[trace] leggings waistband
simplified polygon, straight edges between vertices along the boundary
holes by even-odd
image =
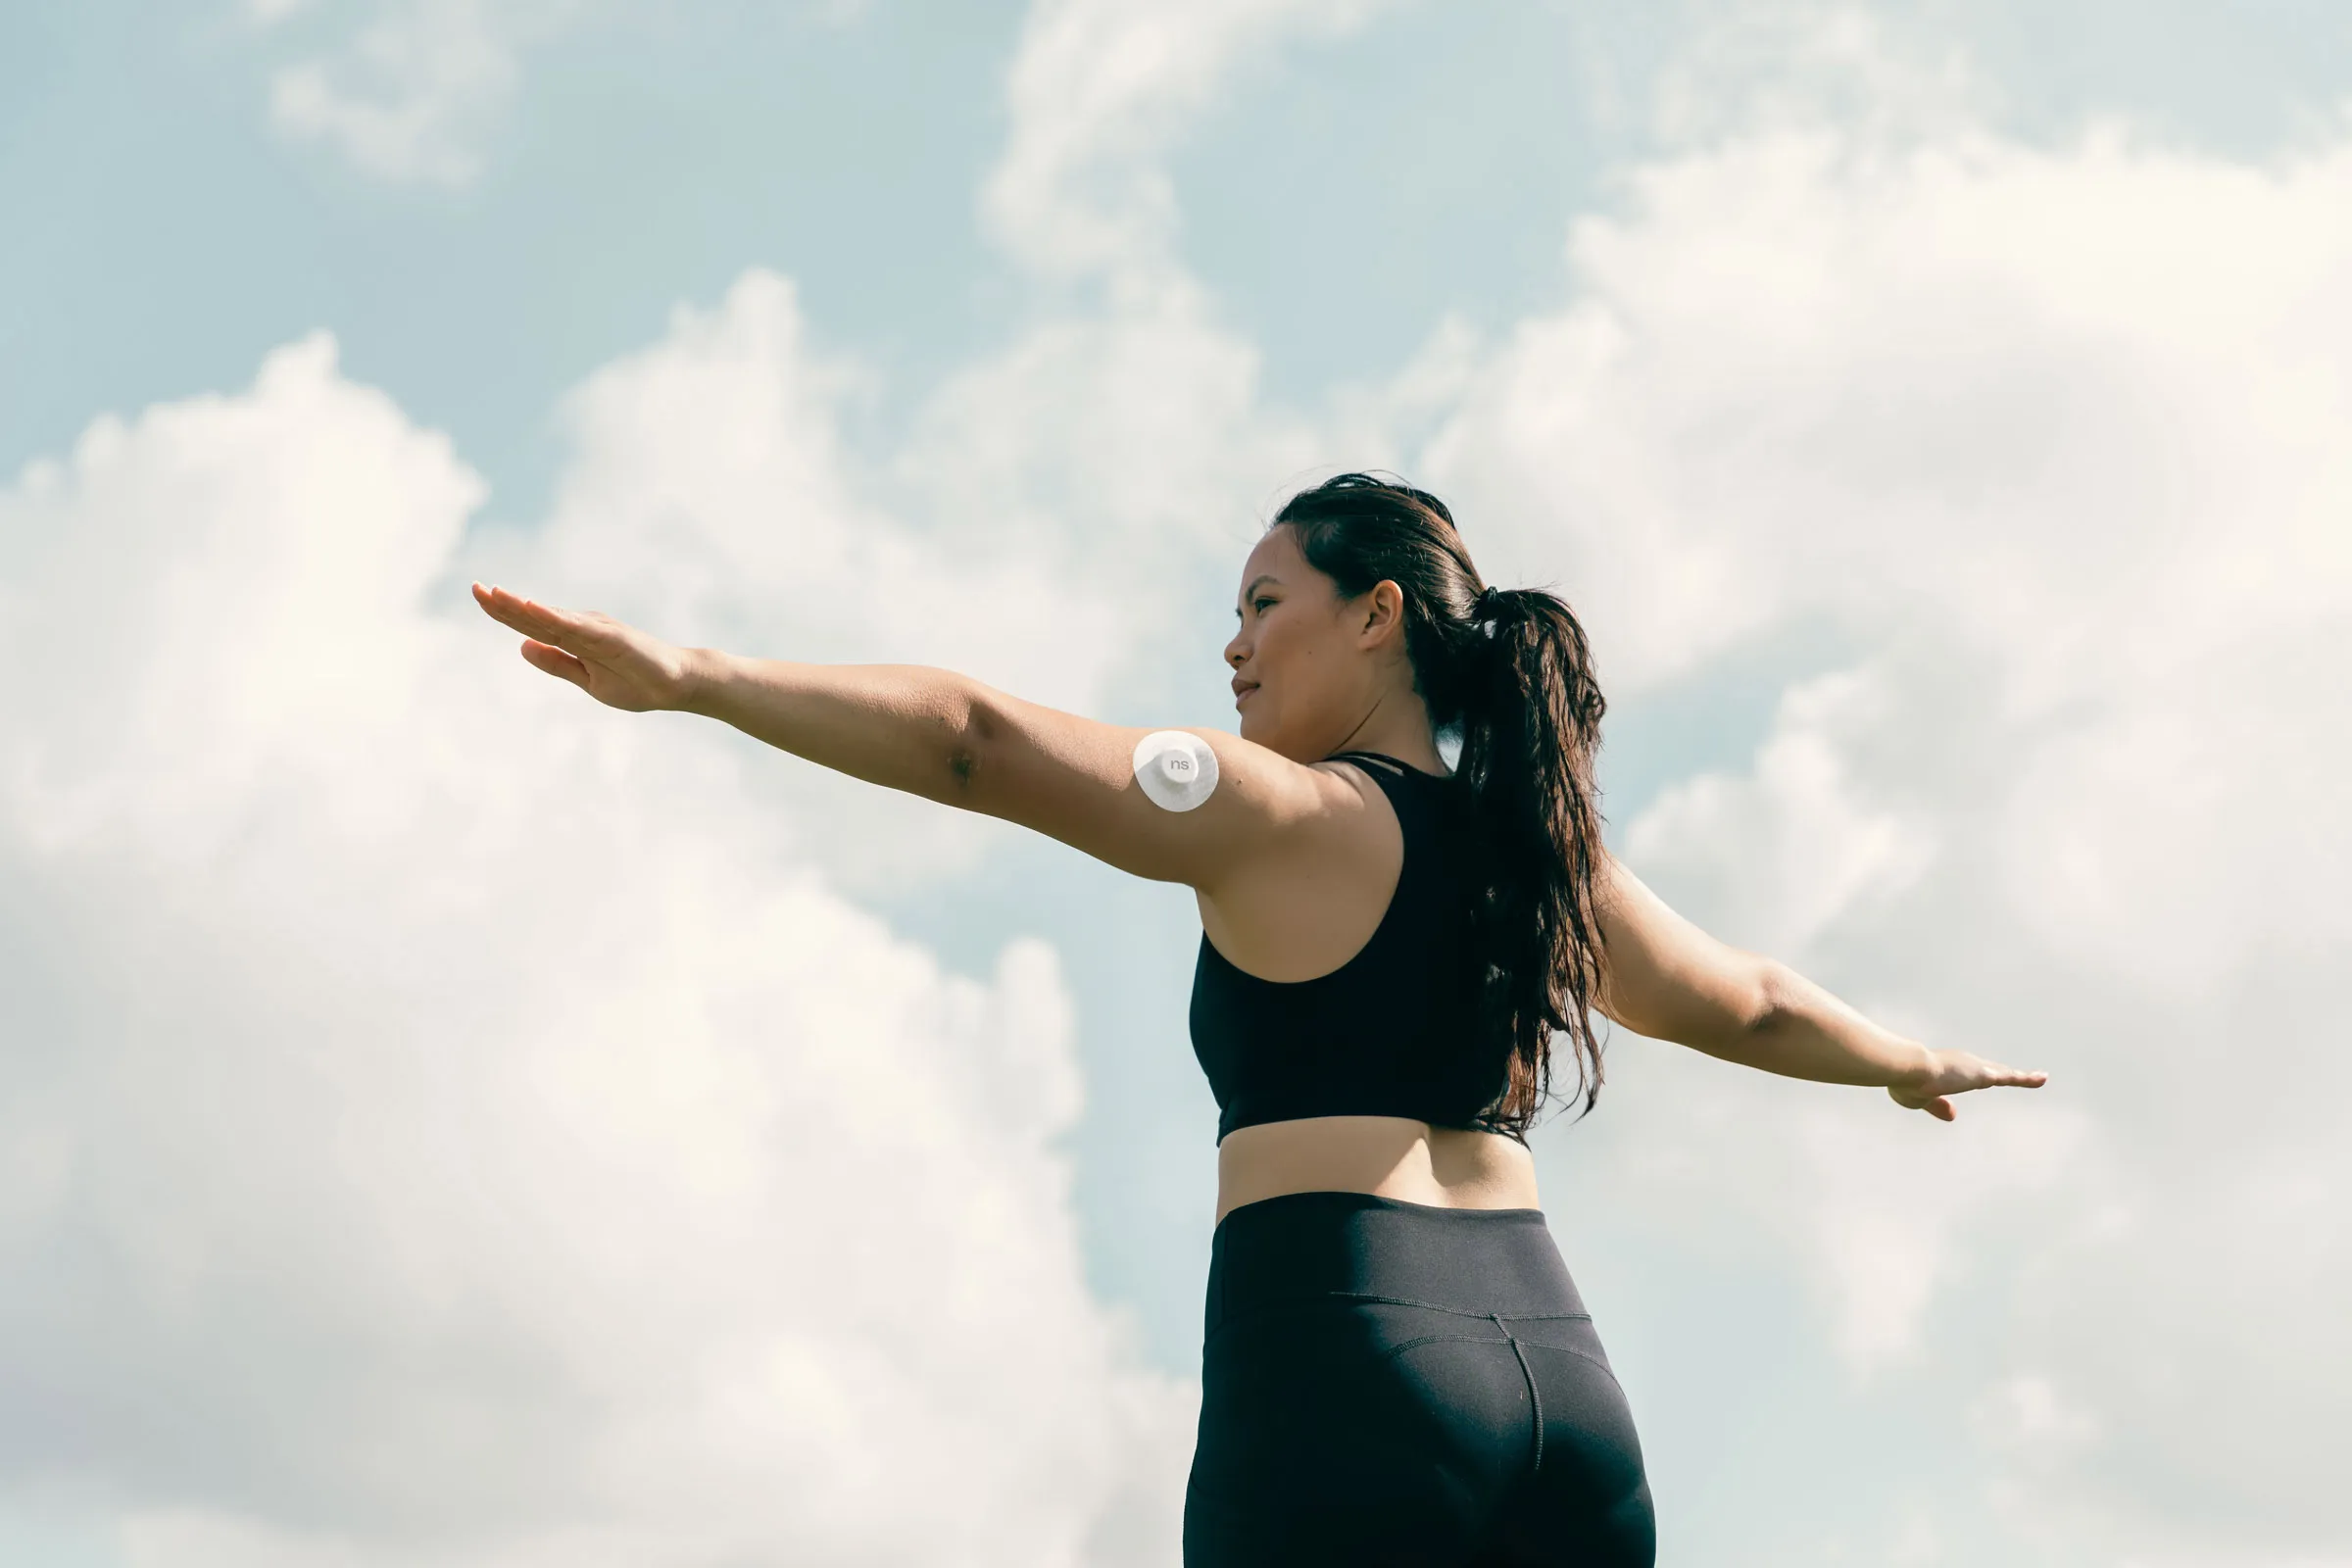
[[[1484,1209],[1427,1205],[1351,1192],[1302,1192],[1254,1201],[1235,1208],[1217,1225],[1211,1248],[1205,1329],[1211,1335],[1228,1317],[1259,1307],[1306,1298],[1358,1297],[1399,1300],[1482,1316],[1544,1316],[1582,1314],[1584,1305],[1539,1208]]]

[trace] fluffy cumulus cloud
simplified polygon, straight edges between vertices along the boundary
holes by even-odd
[[[1009,144],[984,188],[984,212],[995,234],[1012,255],[1043,273],[1061,276],[1106,275],[1130,288],[1173,282],[1170,249],[1180,218],[1176,198],[1163,162],[1172,142],[1231,81],[1236,68],[1295,38],[1331,37],[1362,24],[1381,0],[1204,0],[1189,5],[1138,5],[1117,0],[1040,0],[1030,10],[1006,88],[1011,121]]]
[[[1014,936],[987,975],[957,976],[861,911],[808,866],[736,757],[686,719],[623,716],[578,702],[523,665],[464,597],[460,540],[482,487],[443,442],[339,372],[323,337],[273,353],[251,390],[97,422],[67,461],[35,466],[0,498],[10,662],[33,670],[0,748],[11,1094],[0,1113],[0,1353],[9,1489],[63,1483],[113,1507],[128,1563],[1076,1562],[1164,1558],[1187,1437],[1185,1389],[1139,1368],[1127,1331],[1084,1288],[1058,1136],[1079,1111],[1068,1001],[1053,949]],[[662,402],[626,389],[708,348],[688,322],[676,340],[582,393],[582,468],[623,494]],[[816,517],[763,519],[823,558],[839,544]],[[896,548],[870,518],[848,556]]]
[[[2329,1015],[2352,922],[2340,894],[2352,859],[2340,800],[2352,691],[2340,651],[2352,629],[2352,470],[2339,438],[2351,417],[2352,133],[2254,166],[2147,145],[2120,122],[2091,122],[2061,146],[2022,145],[1964,118],[1807,114],[1802,93],[1690,140],[1630,175],[1621,211],[1579,220],[1568,245],[1574,303],[1519,325],[1452,374],[1460,395],[1411,456],[1513,568],[1561,581],[1587,612],[1610,686],[1625,698],[1708,679],[1796,628],[1827,629],[1843,658],[1790,689],[1753,763],[1685,780],[1626,826],[1625,853],[1672,900],[1729,939],[1791,958],[1900,1029],[2056,1072],[2044,1094],[1967,1102],[1955,1128],[1890,1122],[1882,1099],[1788,1100],[1785,1087],[1677,1067],[1673,1107],[1623,1100],[1616,1142],[1670,1225],[1741,1210],[1806,1260],[1832,1341],[1856,1378],[1912,1378],[1971,1419],[1978,1446],[1964,1523],[1890,1522],[1877,1548],[1945,1560],[2289,1562],[2352,1548],[2328,1482],[2352,1378],[2334,1345],[2352,1293],[2352,1255],[2328,1218],[2352,1200],[2352,1161],[2328,1114],[2352,1084]]]
[[[1787,957],[1897,1029],[2055,1072],[2047,1091],[1965,1100],[1956,1126],[1637,1046],[1589,1135],[1632,1229],[1740,1239],[1795,1283],[1830,1371],[1774,1413],[1788,1431],[1869,1409],[1877,1459],[1935,1481],[1851,1497],[1784,1440],[1756,1457],[1786,1510],[1709,1546],[1670,1431],[1654,1442],[1667,1542],[1690,1560],[2307,1566],[2352,1553],[2328,1494],[2352,1372],[2334,1345],[2352,1296],[2352,1165],[2329,1119],[2352,1075],[2325,1025],[2346,944],[2350,515],[2352,130],[2256,164],[2151,145],[2115,121],[2040,146],[1998,133],[1963,62],[1911,51],[1858,7],[1750,6],[1667,72],[1656,120],[1667,144],[1569,230],[1563,303],[1489,339],[1450,325],[1380,390],[1300,415],[1263,404],[1255,355],[1182,269],[1163,153],[1241,64],[1366,22],[1371,5],[1163,6],[1054,0],[1034,7],[1008,78],[1009,139],[981,213],[1041,302],[1004,345],[941,382],[897,451],[859,454],[840,432],[863,372],[813,348],[790,283],[757,271],[565,400],[573,459],[543,528],[464,540],[481,487],[445,445],[338,373],[322,339],[278,351],[252,391],[107,422],[0,495],[0,643],[24,679],[0,754],[0,912],[12,1092],[0,1105],[0,1463],[113,1510],[129,1559],[158,1562],[1117,1561],[1168,1548],[1188,1393],[1148,1373],[1081,1281],[1058,1135],[1077,1113],[1066,997],[1051,949],[1015,939],[987,975],[956,976],[860,911],[855,894],[966,865],[1000,827],[833,781],[681,719],[611,715],[521,666],[462,597],[477,572],[639,618],[668,636],[800,658],[944,662],[1075,709],[1151,695],[1184,618],[1217,594],[1267,488],[1326,458],[1392,463],[1449,497],[1491,577],[1558,581],[1584,612],[1620,710],[1802,646],[1838,653],[1792,677],[1753,757],[1675,782],[1620,827],[1636,869],[1724,938]],[[440,109],[378,124],[381,168],[462,178],[471,145]],[[388,7],[356,62],[426,58],[399,29],[489,27],[490,8]],[[1637,1409],[1714,1419],[1715,1389],[1648,1383]],[[505,89],[505,43],[452,79]]]
[[[1080,1110],[1070,1002],[1052,948],[1012,935],[988,973],[958,976],[860,909],[853,895],[967,869],[995,825],[799,768],[695,720],[612,715],[528,669],[464,594],[473,575],[627,615],[672,637],[798,658],[950,662],[1032,698],[1087,710],[1158,634],[1245,508],[1236,487],[1298,453],[1254,417],[1254,359],[1181,283],[1123,305],[1050,312],[940,387],[900,451],[852,452],[839,414],[866,385],[858,365],[812,350],[790,280],[759,270],[576,387],[558,412],[573,450],[548,517],[528,533],[466,531],[484,487],[444,441],[339,372],[326,336],[278,349],[250,389],[99,420],[66,459],[34,465],[0,496],[7,655],[50,670],[0,746],[11,1094],[0,1118],[0,1372],[14,1418],[0,1489],[55,1501],[129,1564],[1168,1561],[1194,1393],[1143,1364],[1130,1324],[1086,1290],[1061,1142]],[[526,37],[569,13],[394,5],[341,57],[279,77],[278,116],[390,176],[463,179]]]
[[[1261,398],[1258,346],[1233,330],[1175,252],[1177,207],[1164,163],[1181,135],[1237,77],[1280,48],[1347,32],[1378,13],[1373,0],[1287,0],[1258,4],[1137,5],[1125,0],[1044,0],[1030,9],[1006,80],[1007,143],[979,192],[982,222],[1031,285],[1033,308],[1004,346],[946,376],[924,403],[907,443],[888,461],[889,478],[905,509],[996,547],[1034,550],[1093,590],[1107,621],[1086,623],[1063,602],[1038,629],[1042,656],[1064,667],[1081,659],[1124,704],[1191,704],[1222,692],[1222,668],[1204,662],[1201,628],[1228,625],[1237,570],[1274,493],[1327,462],[1327,435],[1312,418]]]
[[[465,530],[484,489],[444,441],[339,373],[324,336],[273,353],[251,389],[98,421],[67,460],[34,465],[0,500],[9,656],[52,668],[0,751],[14,1083],[0,1125],[0,1243],[13,1494],[74,1498],[126,1563],[1147,1562],[1172,1555],[1193,1391],[1144,1366],[1129,1324],[1086,1291],[1060,1138],[1080,1111],[1070,1002],[1052,948],[1013,936],[986,975],[958,976],[862,911],[850,895],[962,871],[1000,827],[791,765],[694,720],[610,714],[526,668],[464,594],[472,575],[621,613],[676,638],[803,659],[949,662],[1040,701],[1095,709],[1224,544],[1246,476],[1298,461],[1295,433],[1254,419],[1254,358],[1181,281],[1141,300],[1049,313],[939,388],[902,450],[858,454],[840,432],[865,372],[812,349],[791,281],[760,270],[576,387],[558,412],[573,450],[548,517],[528,534]],[[562,15],[391,7],[354,56],[399,90],[381,105],[348,101],[320,64],[279,80],[279,115],[391,175],[465,178],[479,117],[511,80],[515,39]]]
[[[855,454],[840,435],[840,407],[865,384],[858,365],[812,352],[791,281],[755,270],[709,311],[682,306],[663,340],[603,368],[566,398],[560,417],[576,451],[544,527],[485,545],[476,564],[553,602],[591,605],[677,639],[759,655],[837,662],[949,664],[1033,700],[1079,710],[1099,705],[1104,677],[1147,618],[1121,613],[1122,575],[1104,556],[1061,549],[1061,513],[1048,514],[1026,536],[953,497],[973,483],[967,447],[942,453],[944,497],[915,507],[921,525],[903,523],[886,499],[904,488],[883,466]],[[806,767],[784,774],[770,786],[796,805],[797,848],[854,890],[900,888],[969,867],[1002,826]]]

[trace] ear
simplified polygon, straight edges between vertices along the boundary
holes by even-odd
[[[1375,649],[1394,639],[1401,640],[1404,623],[1404,602],[1401,590],[1394,580],[1383,578],[1359,599],[1359,645]]]

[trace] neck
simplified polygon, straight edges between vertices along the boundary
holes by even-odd
[[[1424,705],[1416,698],[1403,703],[1388,699],[1374,705],[1333,751],[1367,751],[1387,756],[1432,774],[1445,774],[1448,770],[1438,750]]]

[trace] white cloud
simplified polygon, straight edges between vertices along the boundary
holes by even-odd
[[[1846,1365],[1979,1411],[1978,1484],[2002,1503],[2006,1551],[2033,1540],[2066,1560],[2317,1560],[2351,1549],[2323,1469],[2352,1394],[2334,1329],[2352,1301],[2352,1259],[2316,1217],[2352,1196],[2352,1159],[2326,1113],[2352,1086],[2332,1030],[2352,850],[2335,781],[2352,771],[2352,681],[2339,655],[2352,626],[2352,468],[2335,434],[2352,422],[2352,306],[2330,280],[2352,269],[2352,134],[2255,166],[2149,146],[2112,120],[2048,148],[2009,140],[1963,115],[1797,113],[1820,96],[1802,89],[1632,172],[1620,211],[1579,220],[1568,247],[1576,297],[1446,372],[1460,397],[1405,466],[1452,501],[1490,576],[1558,581],[1592,628],[1604,685],[1622,706],[1715,673],[1796,628],[1829,631],[1841,670],[1794,688],[1750,768],[1686,780],[1627,830],[1628,858],[1701,924],[1788,956],[1898,1030],[2055,1073],[2047,1091],[1970,1098],[1949,1129],[1867,1096],[1678,1066],[1671,1105],[1621,1096],[1608,1144],[1658,1225],[1763,1227],[1800,1266]]]
[[[1116,271],[1131,284],[1155,271],[1157,283],[1184,286],[1163,254],[1178,217],[1161,157],[1238,69],[1296,35],[1330,36],[1359,24],[1383,0],[1210,0],[1180,6],[1135,4],[1130,0],[1042,0],[1028,13],[1007,85],[1013,131],[1004,155],[985,187],[983,208],[1000,241],[1025,264],[1049,275],[1075,276]],[[355,19],[337,45],[279,66],[270,75],[270,114],[282,132],[334,145],[364,171],[388,179],[463,184],[479,174],[485,137],[516,91],[527,55],[591,12],[593,0],[344,0],[338,10]],[[317,0],[244,0],[256,28],[272,28]],[[799,0],[828,22],[847,24],[862,13],[868,0]]]
[[[1088,595],[1059,603],[1049,634],[1052,659],[1087,661],[1102,690],[1134,703],[1189,706],[1220,699],[1234,574],[1285,483],[1304,484],[1331,458],[1331,432],[1259,397],[1259,349],[1231,329],[1174,253],[1176,199],[1163,163],[1181,134],[1239,74],[1298,37],[1337,37],[1379,10],[1379,0],[1305,0],[1168,6],[1114,0],[1044,0],[1030,9],[1007,79],[1009,139],[981,187],[982,218],[993,240],[1040,287],[1037,313],[998,351],[946,376],[922,407],[910,439],[888,466],[906,505],[971,534],[1057,561]],[[1104,607],[1112,619],[1082,628],[1074,605]]]
[[[0,750],[14,928],[50,934],[10,1006],[32,1052],[0,1129],[0,1268],[44,1284],[14,1298],[2,1375],[87,1433],[54,1467],[105,1506],[128,1562],[651,1563],[774,1552],[800,1561],[1161,1561],[1172,1555],[1192,1389],[1141,1368],[1128,1326],[1084,1288],[1060,1138],[1079,1111],[1069,1007],[1051,949],[1014,937],[987,978],[952,976],[839,894],[956,872],[998,827],[837,780],[704,725],[608,714],[527,669],[463,595],[470,574],[627,614],[668,635],[786,658],[948,662],[1034,698],[1089,709],[1249,528],[1244,487],[1300,460],[1297,428],[1254,407],[1255,357],[1179,284],[1096,317],[1049,317],[941,388],[905,450],[853,452],[837,417],[866,372],[810,347],[790,282],[759,271],[577,388],[561,412],[574,450],[543,530],[465,534],[483,488],[441,440],[338,373],[324,337],[273,354],[253,390],[99,422],[69,463],[38,466],[1,501],[14,655],[74,635],[97,641]],[[351,49],[280,75],[279,120],[392,178],[467,179],[525,42],[567,11],[387,6]],[[62,588],[105,579],[114,614],[78,612]]]
[[[1054,548],[1058,533],[1023,539],[1009,519],[944,498],[905,523],[882,505],[895,486],[885,469],[842,441],[837,410],[868,380],[855,364],[812,352],[790,280],[758,270],[741,277],[711,312],[681,308],[662,341],[603,368],[565,399],[562,418],[575,451],[544,529],[485,546],[469,563],[487,580],[527,570],[541,598],[601,608],[680,641],[763,657],[822,662],[948,664],[1032,700],[1082,710],[1094,706],[1135,624],[1085,559]],[[970,868],[986,845],[1014,830],[794,762],[781,764],[760,785],[795,803],[796,849],[854,890],[900,889]],[[959,471],[946,485],[953,492],[977,481]]]
[[[1907,29],[1887,11],[1842,0],[1724,0],[1663,67],[1652,92],[1652,128],[1663,142],[1676,146],[1749,135],[1761,128],[1826,123],[1873,139],[1965,133],[1980,123],[1998,100],[1996,85],[1981,77],[1965,52],[1947,41],[1931,50],[1918,29]]]
[[[1183,5],[1136,4],[1131,0],[1041,0],[1030,8],[1007,88],[1012,122],[1008,146],[984,186],[983,211],[995,235],[1010,254],[1044,276],[1103,276],[1124,293],[1192,285],[1173,267],[1169,250],[1178,220],[1177,202],[1162,162],[1176,135],[1201,113],[1240,64],[1298,35],[1332,37],[1356,25],[1377,8],[1378,0],[1199,0]]]
[[[480,481],[382,397],[343,380],[322,337],[273,354],[253,389],[97,423],[67,463],[38,465],[1,498],[11,664],[45,669],[0,741],[12,1092],[0,1116],[0,1165],[19,1176],[0,1210],[0,1381],[50,1473],[115,1502],[130,1562],[660,1563],[769,1553],[807,1562],[1165,1560],[1187,1440],[1188,1391],[1138,1367],[1128,1330],[1085,1290],[1058,1137],[1079,1110],[1068,1006],[1053,950],[1014,936],[985,979],[948,974],[796,861],[790,830],[707,725],[601,710],[522,665],[449,571]],[[690,319],[674,343],[584,392],[578,515],[591,475],[624,488],[641,420],[622,394],[710,348]],[[823,557],[832,515],[777,516]],[[780,549],[754,536],[734,543],[754,564]],[[750,523],[718,510],[708,539]]]
[[[1843,752],[1854,738],[1896,719],[1888,680],[1879,671],[1849,669],[1792,687],[1783,694],[1780,723],[1758,754],[1749,779],[1705,773],[1671,787],[1628,827],[1625,852],[1651,875],[1662,876],[1715,911],[1718,934],[1738,945],[1796,957],[1827,928],[1900,894],[1915,883],[1936,854],[1935,823],[1924,811],[1905,812],[1855,793]],[[1747,847],[1736,859],[1724,853],[1733,845]]]
[[[2343,635],[2352,628],[2345,461],[2352,137],[2258,166],[2149,148],[2118,122],[2045,148],[1994,134],[1965,64],[1903,54],[1883,12],[1755,5],[1671,75],[1657,127],[1675,146],[1571,232],[1572,303],[1483,346],[1450,328],[1378,400],[1319,428],[1258,405],[1255,357],[1179,269],[1164,151],[1253,53],[1355,24],[1351,4],[1037,7],[1011,76],[1012,141],[982,195],[991,233],[1038,279],[1107,282],[1100,312],[1049,314],[939,390],[906,450],[861,460],[832,416],[861,372],[810,351],[788,286],[760,273],[582,388],[565,409],[579,455],[546,538],[493,563],[658,624],[792,658],[904,657],[920,648],[1075,705],[1139,689],[1232,519],[1308,461],[1394,462],[1450,498],[1491,576],[1561,581],[1592,628],[1613,699],[1705,679],[1788,629],[1828,627],[1850,652],[1789,698],[1754,762],[1672,789],[1629,836],[1637,865],[1705,924],[1786,954],[1898,1029],[2058,1071],[2043,1094],[1971,1098],[1948,1129],[1862,1093],[1776,1083],[1690,1060],[1596,1119],[1634,1213],[1680,1235],[1723,1224],[1769,1238],[1814,1296],[1825,1341],[1860,1383],[1893,1388],[1950,1496],[1889,1503],[1880,1559],[2313,1564],[2352,1550],[2326,1499],[2351,1374],[2333,1348],[2352,1288],[2338,1214],[2352,1184],[2328,1112],[2352,1083],[2326,1026],[2347,929]],[[804,1504],[754,1466],[875,1406],[1030,1423],[991,1437],[1020,1483],[1071,1462],[1069,1488],[999,1502],[1049,1541],[1161,1517],[1151,1445],[1170,1441],[1172,1392],[1131,1372],[1055,1234],[992,1231],[991,1213],[1059,1214],[1051,1118],[1001,1134],[952,1100],[960,1054],[1063,1038],[1047,955],[1018,945],[987,983],[945,975],[804,873],[889,879],[966,862],[977,827],[915,807],[878,833],[889,800],[643,724],[565,710],[412,600],[446,575],[475,481],[393,410],[302,357],[281,356],[254,394],[110,426],[10,497],[27,646],[76,650],[6,751],[16,947],[43,1044],[0,1119],[0,1237],[50,1239],[39,1278],[134,1280],[135,1292],[23,1303],[1,1343],[42,1348],[91,1396],[189,1373],[171,1337],[227,1324],[222,1364],[282,1375],[257,1392],[223,1371],[175,1397],[227,1418],[209,1447],[123,1416],[105,1463],[126,1494],[209,1498],[140,1514],[133,1546],[170,1561],[408,1560],[426,1513],[462,1554],[501,1507],[582,1518],[576,1533],[524,1529],[508,1560],[653,1560],[688,1516],[758,1531]],[[786,1233],[856,1252],[872,1233],[775,1197],[808,1173],[765,1130],[791,1109],[832,1114],[884,1072],[932,1151],[903,1171],[849,1125],[830,1185],[897,1182],[1014,1259],[987,1263],[1050,1307],[1007,1363],[1051,1353],[1066,1425],[1022,1402],[918,1405],[886,1330],[845,1326],[740,1260]],[[487,11],[379,11],[381,42],[323,60],[310,131],[411,177],[465,178],[518,48]],[[932,1517],[875,1505],[854,1446],[812,1460],[844,1511],[792,1513],[812,1551],[871,1507],[892,1551],[936,1550]],[[358,1448],[296,1444],[318,1410],[431,1439],[427,1504]],[[82,537],[145,563],[110,603],[133,635],[87,638],[66,585],[110,579]],[[951,1357],[987,1340],[993,1281],[929,1348]],[[1004,1067],[1067,1109],[1064,1054]],[[886,573],[906,596],[842,612],[841,596]],[[686,1322],[714,1324],[710,1366],[665,1337]],[[528,1464],[480,1443],[517,1430],[547,1436]],[[156,1186],[188,1199],[184,1230],[147,1212]],[[344,1053],[356,995],[385,1021]],[[255,1260],[315,1263],[263,1291]],[[215,519],[198,550],[167,519]]]
[[[900,521],[875,497],[888,480],[841,440],[837,409],[865,379],[854,363],[821,359],[810,348],[791,281],[757,269],[739,278],[713,312],[680,308],[664,340],[601,368],[565,400],[563,420],[578,455],[564,477],[548,526],[528,547],[540,566],[659,623],[703,625],[742,638],[789,613],[796,647],[780,656],[845,661],[958,662],[973,673],[1050,703],[1084,706],[1098,695],[1098,672],[1070,650],[1104,650],[1121,635],[1114,610],[1082,602],[1062,573],[1100,564],[1020,546],[1042,544],[985,516],[943,508],[918,525]]]
[[[528,57],[589,17],[622,11],[625,0],[337,0],[328,10],[342,29],[336,41],[284,62],[270,73],[269,109],[271,122],[284,135],[329,144],[368,174],[392,181],[465,185],[482,172],[488,144],[523,83]],[[245,0],[246,17],[263,31],[317,8],[318,0]],[[795,0],[798,8],[829,24],[850,24],[862,15],[869,0]]]
[[[457,184],[470,180],[481,169],[481,137],[516,89],[521,52],[566,24],[577,10],[576,0],[370,0],[368,17],[338,49],[290,62],[270,74],[270,110],[272,122],[283,133],[332,144],[365,172],[384,178]],[[281,0],[262,0],[252,10],[262,24],[276,23],[296,7]]]
[[[1972,1409],[1972,1415],[1990,1442],[2025,1449],[2033,1456],[2075,1448],[2097,1440],[2103,1426],[2094,1413],[2072,1404],[2045,1374],[2022,1372],[1987,1389]]]
[[[1255,354],[1181,301],[1161,298],[1140,312],[1045,319],[946,380],[921,407],[908,441],[893,453],[858,452],[841,437],[840,408],[868,390],[868,371],[811,349],[792,282],[755,269],[708,312],[681,307],[662,341],[602,368],[564,400],[561,420],[575,450],[543,529],[477,540],[466,565],[486,580],[527,577],[542,598],[598,607],[684,642],[789,660],[944,663],[1052,707],[1097,712],[1118,681],[1132,692],[1152,661],[1180,662],[1219,689],[1221,621],[1190,612],[1201,590],[1224,594],[1252,528],[1252,479],[1303,461],[1298,426],[1255,405]],[[793,762],[768,765],[759,788],[791,803],[792,849],[855,893],[903,892],[973,869],[985,849],[1016,830]]]

